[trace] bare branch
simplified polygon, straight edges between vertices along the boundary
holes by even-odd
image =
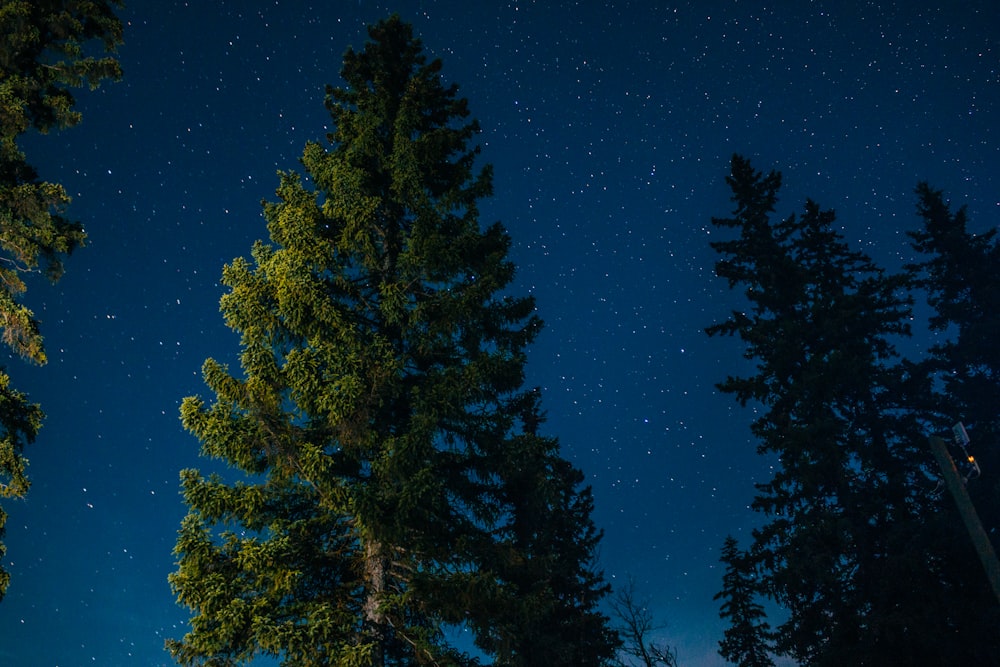
[[[667,643],[656,643],[651,640],[650,635],[666,626],[654,624],[652,613],[649,609],[647,599],[637,600],[634,580],[630,577],[624,587],[618,590],[610,603],[612,613],[619,623],[618,631],[623,643],[617,663],[621,667],[676,667],[676,652]]]

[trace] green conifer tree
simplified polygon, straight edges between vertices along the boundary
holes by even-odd
[[[361,53],[349,49],[343,60],[344,88],[328,88],[327,105],[335,126],[330,150],[310,142],[301,159],[308,178],[282,173],[276,201],[263,206],[271,243],[255,243],[252,263],[240,258],[225,267],[221,308],[228,325],[242,335],[241,373],[208,359],[203,374],[216,400],[184,399],[183,425],[200,439],[204,454],[233,466],[245,477],[234,480],[187,470],[181,475],[188,510],[175,549],[180,564],[169,580],[180,602],[194,611],[189,634],[167,645],[180,664],[237,664],[260,654],[279,657],[283,665],[479,665],[449,631],[466,631],[486,658],[498,665],[599,665],[613,654],[617,639],[597,607],[607,588],[591,563],[599,536],[590,519],[593,501],[580,473],[560,456],[556,440],[537,432],[543,419],[537,390],[524,389],[525,348],[541,328],[532,298],[505,295],[515,271],[507,257],[511,240],[500,224],[479,228],[477,202],[491,192],[491,170],[472,171],[479,148],[468,148],[478,130],[455,86],[443,86],[440,61],[427,62],[410,26],[395,16],[369,28],[370,40]]]
[[[95,88],[103,79],[119,79],[122,72],[115,58],[84,55],[84,44],[96,40],[111,54],[122,41],[122,25],[112,11],[117,1],[45,0],[0,0],[0,339],[22,358],[44,365],[46,357],[38,324],[31,311],[19,298],[26,291],[25,274],[41,272],[54,282],[63,274],[63,257],[84,244],[83,226],[64,217],[70,199],[62,185],[41,180],[18,142],[27,131],[47,132],[76,125],[82,120],[70,88],[85,85]],[[30,403],[25,395],[11,387],[9,376],[0,370],[0,498],[23,497],[29,486],[25,471],[24,447],[34,441],[43,416],[38,405]],[[0,566],[0,600],[5,595],[10,575]],[[0,507],[0,539],[7,514]],[[0,540],[0,556],[6,549]]]
[[[753,559],[739,549],[736,539],[730,535],[725,538],[720,560],[725,566],[722,590],[714,596],[715,600],[722,600],[720,618],[727,620],[729,625],[719,643],[719,653],[725,660],[740,667],[773,667],[774,663],[770,655],[772,636],[763,607],[757,599],[761,593],[760,584],[755,572]]]

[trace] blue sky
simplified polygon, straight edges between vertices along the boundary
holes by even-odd
[[[275,191],[278,169],[294,169],[306,140],[322,140],[331,127],[322,103],[325,83],[339,84],[340,58],[348,45],[363,46],[364,26],[397,11],[412,24],[482,123],[482,160],[495,166],[495,196],[482,207],[483,224],[500,219],[513,237],[518,291],[534,293],[547,328],[529,353],[529,382],[541,386],[551,432],[594,487],[597,523],[606,531],[600,563],[614,584],[633,576],[685,666],[722,664],[714,649],[723,629],[712,596],[720,586],[719,550],[726,533],[745,539],[756,519],[748,509],[754,482],[767,479],[769,462],[756,456],[747,426],[752,416],[712,387],[744,364],[733,341],[709,340],[701,331],[740,303],[713,274],[711,217],[729,214],[726,168],[734,151],[785,173],[780,215],[798,210],[807,195],[834,210],[848,240],[891,267],[907,259],[904,231],[915,226],[913,187],[925,179],[968,208],[973,227],[995,227],[1000,206],[997,165],[1000,157],[1000,20],[991,2],[963,2],[943,10],[928,2],[481,2],[183,2],[132,2],[120,14],[126,24],[122,82],[79,95],[82,126],[27,142],[28,153],[45,178],[65,183],[75,199],[69,213],[86,224],[90,244],[70,258],[60,284],[32,283],[28,299],[42,322],[50,363],[41,369],[6,360],[13,382],[41,403],[49,418],[29,452],[33,488],[24,502],[9,503],[5,563],[14,580],[0,608],[0,662],[27,666],[170,663],[162,641],[182,634],[188,613],[175,605],[165,578],[175,565],[171,550],[184,509],[178,493],[180,469],[213,465],[198,458],[198,443],[181,429],[176,411],[183,396],[207,393],[199,377],[204,358],[234,359],[238,342],[218,315],[220,268],[266,234],[259,205]]]

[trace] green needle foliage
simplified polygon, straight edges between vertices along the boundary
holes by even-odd
[[[467,147],[479,129],[455,87],[442,85],[440,61],[427,62],[409,26],[394,17],[369,28],[370,40],[361,53],[348,49],[342,65],[346,88],[328,88],[327,105],[336,128],[329,149],[310,142],[301,157],[307,177],[281,173],[276,201],[263,205],[271,242],[254,244],[251,261],[237,259],[225,267],[221,312],[243,341],[239,375],[210,358],[203,375],[216,400],[185,399],[181,412],[184,427],[200,439],[204,453],[239,470],[237,482],[188,470],[181,475],[188,510],[175,549],[180,564],[169,580],[180,602],[194,611],[189,634],[167,644],[175,659],[184,665],[230,665],[270,654],[286,665],[476,665],[598,665],[613,655],[617,639],[597,607],[607,588],[591,564],[599,537],[590,518],[593,501],[580,473],[561,457],[555,439],[542,436],[538,391],[524,388],[525,349],[541,328],[532,298],[504,295],[514,275],[508,235],[499,223],[480,230],[476,202],[491,193],[491,170],[472,171],[478,148]],[[464,631],[483,657],[474,659],[454,637]]]
[[[63,274],[62,256],[83,245],[85,234],[81,225],[62,215],[70,199],[61,184],[41,181],[19,146],[18,139],[31,129],[42,133],[77,125],[82,118],[70,89],[85,85],[95,89],[103,79],[120,79],[121,71],[117,60],[110,56],[101,58],[85,55],[83,45],[92,40],[100,41],[106,51],[113,52],[122,41],[122,25],[111,9],[121,3],[65,0],[7,0],[0,2],[0,251],[0,322],[3,340],[22,356],[40,364],[45,362],[42,340],[31,312],[16,299],[25,290],[22,273],[41,271],[54,281]]]
[[[39,365],[47,360],[37,320],[20,299],[26,289],[24,274],[43,272],[53,282],[63,274],[63,257],[84,244],[84,227],[63,216],[70,199],[62,185],[41,180],[18,143],[28,131],[43,133],[76,125],[82,120],[70,88],[87,85],[95,89],[103,79],[120,79],[121,71],[116,58],[86,55],[84,46],[97,40],[106,52],[113,53],[122,40],[122,25],[112,11],[118,2],[71,0],[0,0],[0,337],[16,354]],[[0,497],[23,497],[29,486],[25,473],[24,446],[33,442],[43,416],[38,406],[29,403],[25,395],[11,388],[8,375],[0,370]],[[0,598],[4,596],[10,576],[0,567]],[[0,508],[0,539],[7,515]],[[0,541],[0,557],[6,550]]]

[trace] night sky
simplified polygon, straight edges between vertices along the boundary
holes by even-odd
[[[40,369],[6,358],[13,383],[41,404],[48,417],[37,442],[27,450],[33,486],[25,502],[8,502],[7,555],[12,584],[0,607],[0,664],[30,667],[169,664],[163,639],[183,635],[189,612],[176,606],[165,577],[175,568],[171,550],[183,514],[178,477],[181,468],[216,466],[198,456],[199,443],[179,427],[178,404],[188,394],[212,398],[199,377],[205,357],[235,361],[239,341],[218,315],[221,267],[266,235],[259,201],[273,197],[277,170],[296,169],[303,145],[331,130],[323,102],[324,84],[338,84],[342,52],[365,44],[365,26],[397,10],[443,63],[445,80],[459,84],[481,126],[482,161],[495,166],[495,196],[483,204],[481,222],[503,221],[513,238],[518,277],[513,292],[534,294],[547,328],[529,352],[528,383],[541,386],[552,433],[595,488],[596,523],[605,530],[600,564],[615,585],[633,576],[683,666],[723,664],[715,649],[723,628],[713,596],[720,586],[719,548],[729,532],[745,543],[757,519],[748,509],[755,481],[767,480],[769,462],[757,456],[747,426],[754,415],[714,389],[714,383],[747,369],[735,341],[708,339],[702,331],[741,303],[713,273],[711,217],[731,212],[725,176],[734,151],[785,174],[779,215],[798,210],[807,196],[836,211],[845,238],[891,268],[909,259],[904,231],[916,225],[914,187],[922,179],[944,190],[955,206],[967,203],[973,230],[996,226],[1000,209],[1000,16],[994,0],[959,2],[724,1],[646,2],[413,0],[408,2],[132,0],[120,16],[126,24],[122,82],[78,95],[82,126],[25,142],[29,157],[46,179],[64,183],[74,198],[69,214],[86,225],[90,245],[71,257],[61,283],[32,282],[27,298],[41,321],[50,363]]]

